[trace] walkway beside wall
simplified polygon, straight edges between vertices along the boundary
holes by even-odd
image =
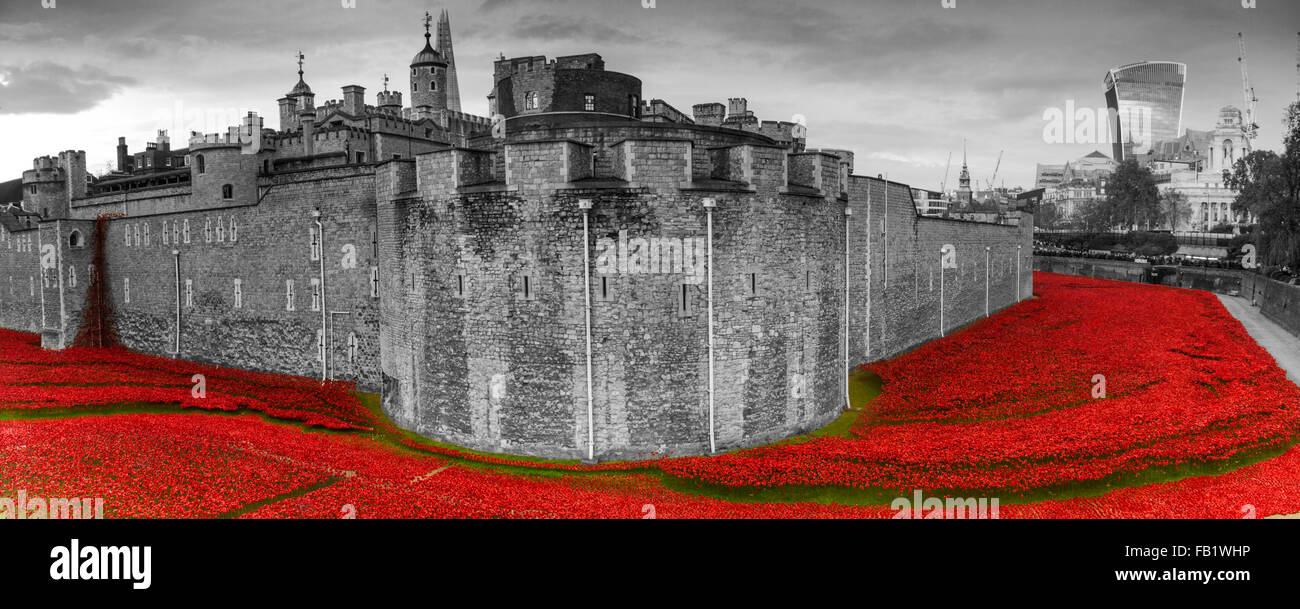
[[[1300,341],[1281,326],[1264,316],[1258,308],[1251,306],[1248,300],[1238,297],[1219,295],[1219,299],[1230,313],[1241,322],[1251,337],[1274,357],[1280,367],[1287,371],[1288,379],[1300,385]]]

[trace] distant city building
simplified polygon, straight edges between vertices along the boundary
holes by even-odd
[[[943,195],[943,193],[924,189],[914,188],[912,194],[916,209],[920,215],[934,217],[942,217],[946,216],[949,210],[950,203]]]
[[[1083,211],[1104,196],[1106,182],[1118,166],[1117,162],[1098,150],[1061,165],[1038,164],[1035,188],[1043,191],[1039,197],[1040,202],[1054,205],[1056,212],[1056,224],[1075,225],[1080,223]]]
[[[1175,192],[1185,196],[1185,201],[1176,216],[1173,229],[1177,231],[1210,231],[1225,224],[1235,232],[1257,220],[1249,214],[1232,211],[1231,206],[1238,193],[1225,184],[1225,172],[1230,172],[1235,162],[1252,151],[1246,134],[1241,110],[1233,106],[1226,106],[1220,109],[1217,123],[1212,131],[1195,133],[1195,137],[1183,137],[1184,148],[1175,152],[1169,159],[1156,158],[1147,164],[1157,176],[1161,192]]]
[[[1107,108],[1112,111],[1115,123],[1112,127],[1113,158],[1120,162],[1132,154],[1146,154],[1156,142],[1177,139],[1181,134],[1181,117],[1187,68],[1185,64],[1165,61],[1149,62],[1143,61],[1111,69],[1106,75],[1104,81]]]

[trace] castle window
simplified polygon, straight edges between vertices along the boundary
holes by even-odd
[[[233,301],[235,309],[242,309],[242,279],[234,279],[234,296]]]
[[[205,242],[210,244],[212,241],[212,235],[211,218],[205,218],[204,234]]]
[[[224,242],[225,238],[225,225],[221,217],[218,217],[216,224],[216,238],[217,242]]]
[[[751,297],[757,297],[758,295],[757,273],[755,272],[748,273],[746,278],[748,295]]]
[[[437,89],[436,81],[430,81],[429,86],[429,90],[432,91],[436,91]]]
[[[695,308],[691,292],[691,285],[685,282],[681,282],[676,291],[676,308],[678,317],[690,317],[695,315]]]
[[[595,111],[595,96],[589,94],[584,96],[584,111]]]
[[[356,164],[365,164],[365,152],[356,152]]]
[[[466,278],[464,274],[458,274],[455,276],[456,282],[455,296],[459,298],[464,298],[466,291]]]
[[[321,307],[321,286],[319,278],[312,278],[311,281],[312,292],[311,311],[320,311]]]
[[[29,185],[29,189],[28,189],[30,194],[36,194],[37,189],[35,184],[31,184],[33,185]]]
[[[82,247],[81,233],[77,230],[73,230],[69,236],[69,246],[72,248],[78,248]]]
[[[193,307],[193,283],[192,279],[185,279],[185,307]]]
[[[229,224],[229,228],[230,242],[233,243],[237,241],[238,230],[235,218],[231,217]]]
[[[536,110],[539,106],[539,96],[537,91],[528,91],[526,94],[525,110]]]
[[[201,174],[205,173],[205,160],[204,156],[200,154],[196,156],[196,163],[197,173]]]
[[[123,302],[126,304],[130,304],[131,300],[131,293],[130,282],[129,278],[123,278]]]
[[[347,356],[349,364],[355,363],[358,351],[359,342],[355,332],[349,333],[347,341]]]
[[[75,267],[70,265],[68,269],[69,273],[68,279],[69,287],[73,288],[77,287],[77,275],[75,271]]]
[[[640,117],[640,108],[639,97],[635,95],[631,95],[629,98],[629,105],[630,107],[629,116],[636,117]]]
[[[150,226],[147,222],[143,226],[144,246],[151,246],[150,231]]]
[[[131,227],[128,225],[124,225],[124,229],[125,245],[129,247],[131,244]]]
[[[141,245],[141,239],[140,226],[137,224],[133,226],[134,241],[134,245],[137,247]]]
[[[417,92],[419,91],[418,86],[418,82],[413,81],[412,84],[412,88],[413,92]]]
[[[295,305],[294,280],[288,279],[286,283],[285,293],[286,297],[286,311],[295,311]]]
[[[325,358],[325,336],[322,329],[318,329],[316,332],[317,361],[323,362]]]
[[[233,199],[233,185],[227,184],[222,186],[222,195],[223,199]]]
[[[519,278],[518,288],[520,297],[524,300],[531,301],[536,300],[537,294],[536,276],[529,274],[522,274]]]
[[[380,293],[379,274],[379,266],[371,266],[371,298],[379,298]]]
[[[173,219],[171,227],[172,239],[172,243],[178,245],[181,243],[179,235],[179,223]]]
[[[183,239],[185,244],[189,244],[191,242],[190,229],[190,224],[188,219],[183,220]]]
[[[596,300],[604,302],[613,300],[614,290],[610,277],[603,275],[599,277],[599,282],[596,291]]]
[[[318,232],[316,227],[309,227],[310,249],[310,260],[315,261],[320,260],[321,254],[321,245]]]

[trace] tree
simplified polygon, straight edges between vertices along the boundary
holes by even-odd
[[[1108,227],[1123,227],[1124,229],[1151,228],[1159,226],[1163,220],[1161,211],[1160,196],[1155,180],[1149,169],[1141,166],[1133,159],[1125,159],[1110,177],[1106,187],[1106,196],[1095,211],[1093,222],[1103,223]]]
[[[1188,220],[1192,213],[1191,207],[1187,205],[1187,198],[1184,193],[1170,189],[1160,192],[1159,209],[1162,223],[1167,223],[1169,230],[1179,230],[1179,226]]]
[[[1285,122],[1289,128],[1284,140],[1284,152],[1280,155],[1272,151],[1253,151],[1236,162],[1232,172],[1227,177],[1227,184],[1239,192],[1232,205],[1233,211],[1247,211],[1258,218],[1258,244],[1261,260],[1264,264],[1300,268],[1300,104],[1292,104],[1287,110]]]
[[[1040,204],[1034,214],[1034,226],[1049,229],[1057,228],[1062,219],[1058,208],[1056,202],[1052,201],[1047,201]]]

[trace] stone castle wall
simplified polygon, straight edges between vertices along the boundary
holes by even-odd
[[[432,438],[483,450],[554,457],[643,458],[754,446],[818,428],[840,415],[848,371],[864,362],[891,357],[1031,295],[1030,228],[917,217],[908,186],[850,174],[850,165],[825,152],[791,154],[762,137],[734,130],[558,117],[481,149],[454,148],[383,162],[260,174],[251,157],[211,155],[203,183],[74,200],[73,217],[9,235],[0,246],[0,283],[13,275],[13,293],[0,284],[0,326],[41,332],[45,345],[62,348],[75,337],[90,276],[93,217],[113,211],[105,242],[111,299],[123,343],[139,351],[234,367],[314,377],[322,374],[319,346],[324,312],[325,356],[332,378],[356,381],[363,391],[382,392],[385,411],[400,425]],[[709,411],[709,282],[705,274],[710,210],[713,224],[713,413]],[[591,267],[592,426],[588,425],[585,264]],[[324,303],[319,300],[320,264],[313,247],[316,207],[323,223]],[[53,245],[52,267],[41,273],[39,245]],[[953,246],[952,268],[940,268],[940,248]],[[224,183],[236,184],[231,200],[219,197]]]
[[[373,165],[355,165],[279,174],[263,179],[256,192],[236,193],[243,205],[194,210],[175,189],[159,189],[156,202],[140,196],[125,206],[106,199],[76,208],[80,217],[132,210],[140,212],[111,219],[105,244],[112,307],[120,337],[127,347],[147,353],[240,368],[311,377],[321,376],[319,345],[322,323],[327,329],[325,350],[331,378],[355,381],[363,391],[379,392],[378,299],[371,288],[377,260]],[[14,273],[15,296],[0,295],[0,326],[42,332],[45,345],[58,349],[71,343],[81,325],[81,307],[93,268],[89,240],[95,223],[87,219],[41,223],[40,242],[57,245],[57,268],[40,273],[37,255],[0,246],[0,278]],[[324,322],[318,293],[321,259],[313,256],[314,209],[319,207],[324,228]],[[80,230],[84,245],[73,248],[67,238],[71,230]],[[28,276],[35,277],[37,295],[28,296]],[[293,282],[293,307],[290,311],[288,280]],[[177,312],[179,303],[179,351],[177,347]],[[45,325],[40,328],[42,301]]]
[[[376,178],[382,266],[381,335],[385,409],[399,424],[426,436],[486,451],[578,458],[588,455],[590,432],[597,460],[709,452],[711,428],[718,451],[755,445],[818,428],[838,416],[844,405],[845,374],[858,364],[894,355],[939,336],[940,290],[944,292],[944,329],[949,332],[986,314],[998,310],[1032,294],[1031,227],[993,225],[917,217],[908,186],[848,175],[847,165],[828,153],[790,155],[737,134],[728,147],[716,130],[700,129],[710,148],[701,151],[693,139],[652,137],[644,125],[622,140],[584,126],[529,132],[492,151],[449,150],[382,165]],[[708,282],[703,275],[708,219],[704,198],[713,201],[715,388],[712,428],[708,408]],[[592,429],[587,424],[584,245],[591,257]],[[955,246],[954,268],[940,270],[939,251],[944,244]],[[848,235],[848,347],[845,355],[845,240]],[[591,201],[585,245],[583,200]],[[671,254],[679,247],[685,263],[679,272]],[[491,165],[500,173],[485,181],[482,169]]]

